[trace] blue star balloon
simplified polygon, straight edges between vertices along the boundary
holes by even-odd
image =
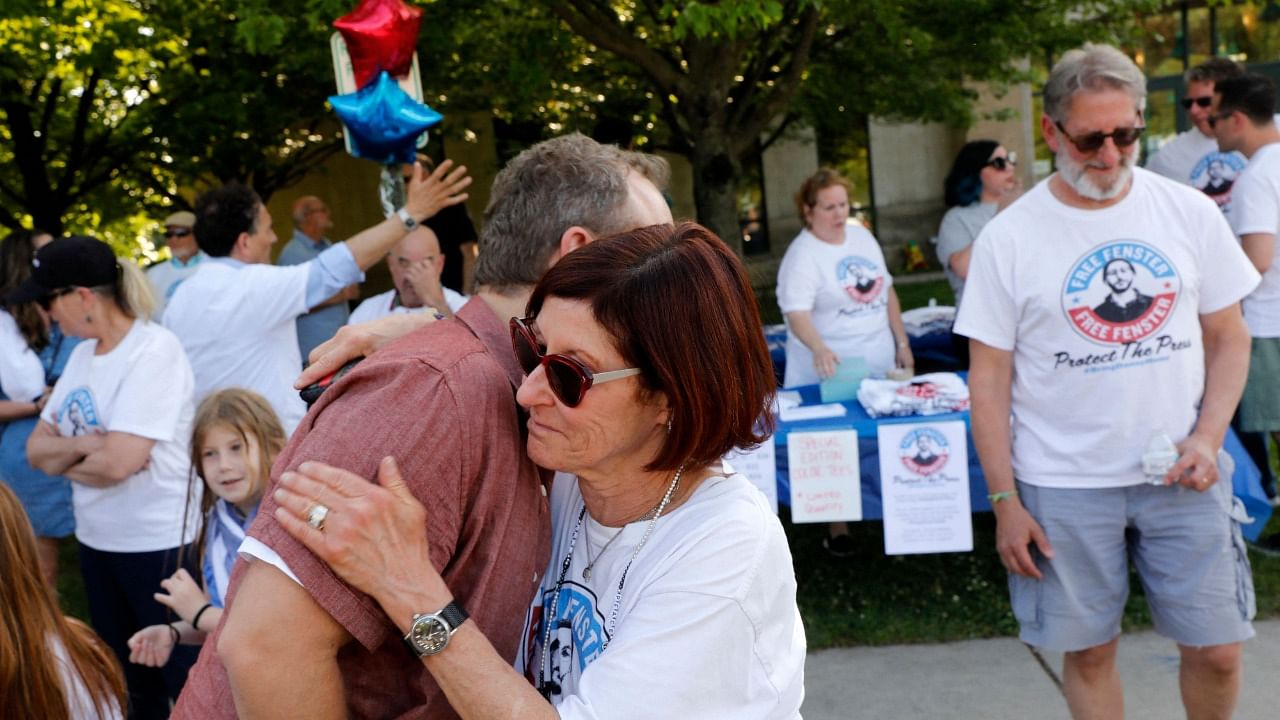
[[[405,93],[387,71],[381,71],[375,81],[354,93],[330,96],[329,101],[344,124],[351,139],[355,155],[384,164],[411,163],[416,159],[416,142],[422,132],[442,121],[442,115]]]

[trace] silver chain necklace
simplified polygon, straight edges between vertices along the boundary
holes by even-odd
[[[570,538],[568,548],[554,589],[550,606],[550,617],[543,617],[544,629],[539,672],[539,690],[544,696],[549,698],[550,688],[546,685],[547,655],[553,621],[558,609],[558,602],[564,582],[571,566],[577,539],[583,525],[587,511],[585,501]],[[684,468],[683,463],[677,470],[662,499],[652,512],[652,516],[643,536],[635,548],[623,571],[616,591],[602,644],[602,652],[608,647],[615,627],[627,575],[632,564],[651,535],[659,519],[678,487]],[[596,557],[596,561],[604,554],[604,550],[625,530],[625,525],[606,545]],[[583,572],[584,578],[589,578],[592,561]]]

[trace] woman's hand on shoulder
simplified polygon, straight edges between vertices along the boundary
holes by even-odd
[[[411,314],[397,313],[366,322],[342,327],[332,338],[314,348],[309,356],[309,363],[295,382],[294,389],[303,389],[336,372],[351,360],[368,356],[397,339],[435,321],[434,315],[430,313],[415,313]]]
[[[273,497],[279,505],[274,515],[286,531],[324,561],[346,582],[378,600],[390,617],[405,620],[437,600],[445,605],[452,597],[430,560],[425,509],[405,484],[393,459],[388,457],[381,462],[376,485],[355,474],[317,462],[304,462],[297,470],[284,473]],[[328,509],[318,528],[307,521],[317,505]]]

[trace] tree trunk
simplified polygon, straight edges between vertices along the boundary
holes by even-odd
[[[736,192],[740,167],[725,143],[705,136],[698,138],[690,158],[693,166],[694,192],[695,205],[698,221],[713,231],[741,257],[743,251],[741,232],[738,219]]]

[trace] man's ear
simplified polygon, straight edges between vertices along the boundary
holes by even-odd
[[[234,259],[243,260],[247,259],[249,232],[241,232],[237,238],[228,255]]]
[[[551,259],[548,268],[553,266],[563,257],[573,251],[578,249],[595,240],[594,235],[588,230],[580,226],[571,226],[562,233],[557,250]]]
[[[1053,120],[1046,114],[1042,114],[1040,121],[1042,135],[1047,145],[1052,152],[1057,152],[1060,139],[1058,136],[1057,128]]]

